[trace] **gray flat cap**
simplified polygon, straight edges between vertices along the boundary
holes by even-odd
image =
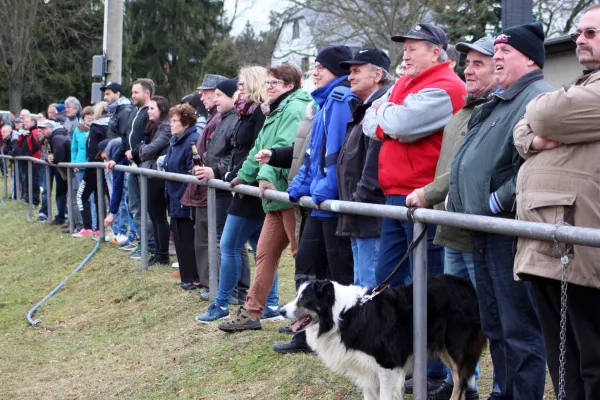
[[[225,80],[227,80],[227,78],[223,76],[214,74],[205,74],[202,84],[196,89],[199,90],[214,90],[219,83]]]

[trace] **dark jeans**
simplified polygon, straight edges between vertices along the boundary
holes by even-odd
[[[156,243],[156,249],[155,256],[163,260],[169,260],[169,255],[168,251],[169,245],[170,230],[167,219],[167,202],[165,194],[165,183],[164,179],[150,178],[148,180],[148,210],[152,224],[153,231]]]
[[[171,218],[171,229],[173,233],[175,246],[179,267],[181,281],[187,283],[198,282],[199,280],[196,264],[196,260],[194,248],[194,220],[189,218]]]
[[[392,272],[408,249],[410,243],[413,239],[413,232],[414,224],[408,221],[384,218],[382,226],[382,234],[379,246],[379,258],[375,273],[376,283],[378,284],[385,280]],[[431,223],[427,228],[427,269],[429,275],[438,275],[443,273],[443,247],[433,244],[436,226]],[[395,286],[412,283],[413,254],[411,253],[398,272],[391,280],[390,285]],[[438,358],[428,363],[428,377],[446,378],[447,371],[444,365]],[[386,197],[386,205],[405,206],[406,196],[398,195],[391,195]]]
[[[127,178],[128,180],[128,200],[129,210],[133,218],[137,233],[141,236],[141,204],[140,181],[139,176],[134,174],[128,174]],[[148,251],[152,253],[156,252],[156,246],[152,224],[148,215],[143,216],[147,221],[147,235]],[[149,198],[148,203],[154,200]]]
[[[93,195],[95,199],[98,199],[97,180],[97,176],[96,169],[89,168],[85,170],[83,179],[80,184],[77,193],[77,206],[82,216],[83,224],[83,228],[89,230],[93,228],[92,208],[91,206],[90,199]],[[97,212],[96,220],[102,223],[100,214],[100,210],[96,205],[96,214]],[[108,193],[108,189],[104,180],[104,176],[102,174],[104,189],[104,193]]]
[[[566,398],[570,400],[585,400],[600,399],[600,307],[600,289],[568,284],[567,295],[567,321],[565,355],[565,388]],[[559,390],[558,381],[560,332],[560,316],[561,294],[559,281],[538,277],[531,277],[533,292],[537,308],[539,313],[547,356],[548,365],[554,388],[556,394]]]
[[[40,167],[39,165],[34,163],[32,166],[32,185],[33,193],[32,202],[34,206],[38,206],[40,203],[40,175],[39,171]],[[23,168],[25,168],[20,170],[25,172],[22,174],[23,182],[21,188],[25,202],[29,202],[29,185],[28,162],[25,161]]]
[[[330,279],[345,285],[353,284],[354,279],[353,254],[349,237],[336,236],[337,218],[329,218],[309,216],[303,230],[295,260],[296,270],[295,274],[296,288],[305,281],[312,279]]]
[[[228,213],[227,212],[233,198],[230,192],[217,191],[216,202],[217,241],[218,257],[218,269],[220,272],[220,265],[222,256],[220,248],[221,238],[223,234]],[[250,265],[248,251],[244,245],[241,251],[242,263],[242,270],[241,279],[238,281],[237,288],[233,295],[243,301],[246,299],[250,285]]]
[[[541,329],[529,282],[515,281],[513,273],[514,259],[513,249],[514,237],[491,234],[478,234],[473,236],[473,258],[482,328],[489,341],[496,382],[501,393],[493,395],[498,399],[538,400],[543,398],[545,379],[545,354]]]
[[[51,172],[51,178],[48,187],[47,194],[51,194],[53,185],[53,182],[56,182],[55,200],[57,209],[57,214],[54,218],[55,221],[63,223],[65,222],[67,213],[67,193],[68,189],[67,182],[62,177],[58,171],[56,167],[49,167]],[[48,210],[48,218],[50,218],[52,210]]]

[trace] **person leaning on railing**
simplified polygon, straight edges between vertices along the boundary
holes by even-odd
[[[171,226],[174,236],[174,241],[179,267],[181,281],[178,285],[185,290],[193,290],[199,286],[199,281],[194,248],[194,226],[195,212],[194,208],[182,205],[180,200],[189,184],[172,181],[166,181],[166,192],[169,216],[171,217]],[[195,127],[196,119],[195,110],[188,103],[172,107],[169,112],[170,124],[172,137],[170,143],[170,147],[164,159],[164,171],[174,173],[187,174],[192,170],[193,166],[191,145],[196,143],[199,136]]]

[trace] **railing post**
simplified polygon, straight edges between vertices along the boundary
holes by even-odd
[[[73,207],[71,195],[72,177],[72,171],[70,167],[66,167],[67,169],[67,199],[68,213],[69,231],[72,235],[74,232],[74,224]]]
[[[209,265],[209,287],[210,299],[212,302],[216,298],[218,287],[218,262],[217,239],[216,203],[216,189],[209,186],[207,192],[207,207],[208,239]]]
[[[103,169],[99,168],[96,168],[97,186],[97,191],[96,195],[97,199],[98,221],[97,220],[98,228],[100,235],[100,242],[104,242],[105,238],[104,216],[105,212],[104,190],[103,179]]]
[[[3,157],[4,171],[4,198],[7,199],[8,199],[8,176],[10,172],[9,172],[7,167],[6,158]]]
[[[427,238],[425,237],[416,247],[414,251],[413,262],[413,345],[414,358],[413,385],[414,400],[427,400]],[[422,231],[427,229],[426,225],[420,222],[414,222],[413,238],[417,238]]]
[[[33,218],[33,162],[29,160],[27,161],[28,169],[27,173],[28,181],[28,209],[30,218]]]
[[[147,176],[139,174],[140,182],[140,196],[141,200],[140,211],[140,224],[141,230],[140,234],[141,240],[141,258],[142,268],[144,271],[148,269],[148,233],[147,229],[148,203],[147,195],[148,191],[147,186]]]
[[[51,224],[53,219],[52,214],[53,216],[52,205],[52,178],[53,176],[51,172],[51,167],[48,163],[45,168],[46,180],[45,187],[44,189],[46,193],[47,203],[47,216],[46,223]]]
[[[19,167],[19,161],[15,159],[13,164],[15,169],[15,200],[20,200],[20,189],[21,191],[20,185],[20,181],[19,172],[20,174]]]

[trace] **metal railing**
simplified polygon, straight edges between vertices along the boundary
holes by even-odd
[[[585,246],[600,247],[600,229],[585,228],[512,220],[503,218],[469,215],[429,209],[419,209],[414,212],[414,238],[426,228],[426,224],[439,224],[476,231],[507,235],[540,240],[552,241],[553,237],[560,242]],[[208,186],[208,232],[210,277],[209,282],[210,298],[214,300],[218,288],[216,214],[216,189],[224,190],[259,197],[259,188],[242,184],[230,189],[229,183],[215,179],[200,181],[192,176],[140,168],[116,165],[115,170],[140,175],[142,228],[141,233],[142,270],[147,270],[147,231],[146,227],[147,203],[147,179],[150,177],[192,184]],[[418,400],[427,399],[426,380],[427,352],[427,241],[423,240],[417,245],[414,252],[413,268],[414,334],[414,398]],[[320,209],[334,212],[404,220],[408,220],[406,207],[349,202],[336,200],[327,200],[319,205]],[[72,168],[98,168],[98,205],[102,219],[104,215],[103,197],[102,170],[107,164],[98,162],[82,163],[62,163],[54,165],[29,157],[0,156],[5,159],[28,161],[29,187],[29,215],[33,218],[32,191],[32,162],[53,167],[67,168],[69,176]],[[287,193],[266,189],[264,197],[270,200],[291,203]],[[310,201],[310,197],[304,197],[296,204],[309,208],[314,208],[314,204]],[[47,194],[48,200],[48,223],[51,219],[51,192]],[[15,163],[15,177],[17,193],[19,189],[18,163]],[[97,222],[101,232],[100,241],[104,240],[104,231],[103,220]],[[4,194],[7,198],[7,177],[5,173],[4,182]],[[73,231],[73,220],[69,212],[70,230]],[[71,182],[69,178],[67,194],[69,200]],[[47,183],[51,179],[48,167],[46,173]]]

